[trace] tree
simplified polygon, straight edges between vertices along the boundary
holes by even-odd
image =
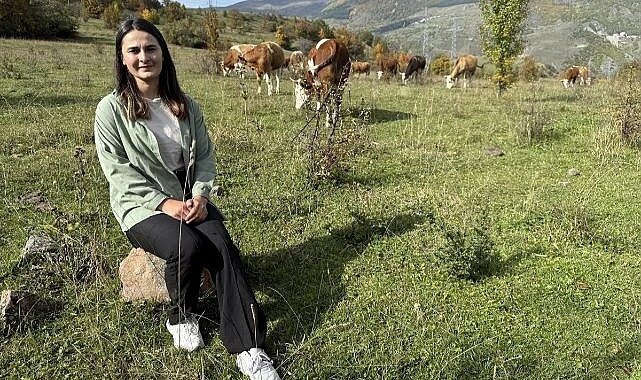
[[[122,5],[119,1],[114,1],[106,7],[102,14],[102,18],[104,22],[107,29],[115,29],[121,21],[121,15],[123,10]]]
[[[378,62],[390,51],[385,43],[381,40],[375,44],[373,48],[373,57],[376,62]]]
[[[168,0],[164,2],[163,14],[167,23],[169,23],[180,20],[187,18],[187,11],[185,6],[176,1]]]
[[[513,65],[518,55],[523,52],[525,45],[523,34],[527,13],[529,0],[480,0],[479,5],[483,22],[480,27],[481,46],[484,53],[497,69],[492,80],[497,86],[499,96],[516,80],[513,70]]]

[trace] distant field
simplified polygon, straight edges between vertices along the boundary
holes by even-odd
[[[214,200],[224,212],[269,320],[269,348],[284,379],[607,379],[640,378],[637,369],[641,352],[640,201],[641,163],[638,150],[620,145],[609,127],[614,85],[603,80],[588,88],[563,89],[557,81],[546,80],[534,85],[519,83],[499,99],[488,82],[476,81],[471,89],[446,90],[439,77],[402,87],[397,80],[377,81],[372,77],[352,78],[345,94],[345,123],[369,123],[370,146],[337,181],[314,187],[307,182],[304,153],[294,137],[305,123],[305,115],[293,108],[292,83],[285,77],[279,96],[256,96],[254,80],[202,75],[203,51],[172,46],[183,89],[201,103],[216,151],[223,195]],[[56,307],[29,330],[0,338],[0,378],[176,378],[241,379],[234,362],[216,337],[215,301],[206,303],[210,320],[203,323],[207,348],[190,355],[175,351],[164,327],[163,307],[126,304],[119,298],[118,264],[130,249],[109,210],[107,185],[97,163],[93,142],[93,116],[97,102],[112,89],[112,35],[93,33],[75,42],[0,40],[0,221],[0,289],[26,289],[38,294]],[[489,275],[474,283],[448,276],[441,258],[447,231],[469,231],[482,227],[498,258]],[[64,246],[56,260],[19,264],[20,252],[28,237],[37,230],[46,232]],[[52,209],[41,211],[22,197],[37,190]],[[240,90],[248,88],[247,116]],[[503,156],[494,156],[489,148],[502,149]]]

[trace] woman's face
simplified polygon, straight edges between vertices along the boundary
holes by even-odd
[[[136,80],[139,87],[144,84],[149,85],[157,84],[162,68],[163,57],[161,48],[156,38],[146,32],[133,29],[122,38],[122,50],[123,64],[126,65],[129,72]]]

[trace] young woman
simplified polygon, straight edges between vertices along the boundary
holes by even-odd
[[[94,126],[97,152],[102,169],[109,183],[111,207],[116,218],[131,244],[166,260],[165,278],[172,305],[166,327],[171,334],[176,347],[191,351],[204,346],[198,323],[198,295],[203,267],[215,274],[220,313],[220,336],[229,353],[237,354],[237,364],[241,371],[252,379],[280,379],[263,348],[266,331],[266,320],[240,267],[239,252],[225,228],[222,215],[209,199],[216,173],[212,145],[207,133],[201,110],[196,102],[181,91],[176,74],[176,70],[164,37],[153,24],[143,19],[129,19],[120,25],[116,38],[115,61],[116,89],[101,100],[97,107]]]

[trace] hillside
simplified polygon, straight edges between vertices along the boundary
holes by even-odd
[[[478,30],[481,20],[477,0],[427,0],[418,8],[415,1],[405,0],[365,0],[293,1],[260,1],[254,0],[239,3],[231,7],[245,11],[263,12],[267,9],[272,13],[313,18],[321,17],[331,25],[343,25],[355,30],[366,29],[385,37],[394,48],[432,57],[439,53],[480,53]],[[568,63],[587,63],[595,70],[608,73],[625,59],[641,56],[641,39],[637,38],[641,33],[641,27],[638,22],[641,17],[641,9],[638,3],[620,0],[572,0],[566,1],[543,0],[533,3],[526,31],[527,46],[525,54],[533,56],[538,60],[559,67]]]

